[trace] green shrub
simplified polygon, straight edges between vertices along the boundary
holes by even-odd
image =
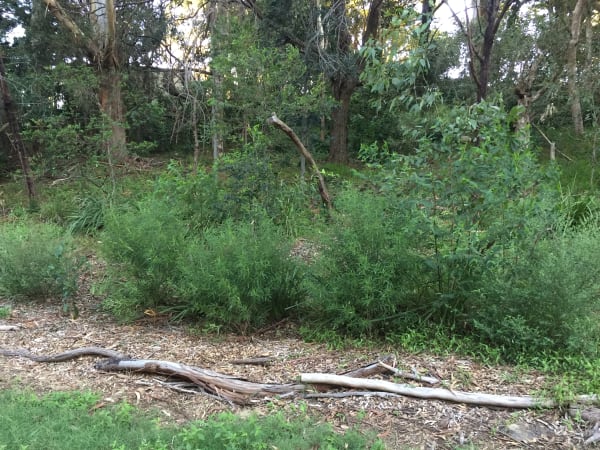
[[[21,299],[44,298],[58,296],[64,301],[71,298],[76,291],[80,264],[74,254],[74,246],[70,236],[66,235],[59,227],[49,224],[20,221],[0,224],[0,294],[12,298]]]
[[[306,304],[308,320],[343,334],[357,336],[382,334],[393,329],[400,329],[415,318],[414,314],[424,286],[420,261],[406,230],[410,227],[408,219],[399,211],[388,208],[388,199],[371,193],[348,190],[336,200],[337,212],[333,215],[329,233],[322,249],[322,254],[314,269],[314,276],[310,285],[310,302]]]
[[[209,323],[244,332],[248,327],[256,328],[290,315],[288,309],[303,300],[302,275],[299,264],[289,257],[290,243],[268,219],[260,218],[250,223],[226,221],[223,225],[207,230],[204,235],[188,242],[187,249],[177,263],[181,279],[175,288],[179,304],[180,316],[201,317]]]
[[[600,341],[600,323],[597,316],[600,311],[600,292],[597,285],[600,275],[600,229],[592,222],[570,230],[570,217],[566,227],[553,231],[548,231],[548,235],[515,252],[483,281],[482,301],[473,317],[474,328],[487,340],[505,349],[507,355],[526,354],[532,355],[543,352],[561,352],[567,354],[585,354],[597,358]]]
[[[151,199],[138,203],[137,207],[124,210],[112,209],[106,215],[106,224],[102,239],[102,251],[109,262],[106,279],[102,283],[103,288],[108,294],[105,306],[123,320],[131,319],[147,308],[154,308],[171,304],[175,295],[173,288],[177,283],[179,276],[177,269],[177,260],[185,251],[186,228],[184,223],[176,217],[171,208],[164,200]]]
[[[105,305],[121,319],[132,319],[149,308],[174,312],[177,318],[190,317],[205,320],[212,324],[240,330],[260,326],[288,315],[287,308],[303,299],[302,278],[299,266],[289,258],[290,243],[264,215],[256,212],[257,219],[249,223],[228,221],[199,233],[179,216],[165,200],[152,198],[139,203],[138,208],[122,211],[112,211],[108,218],[103,236],[103,251],[109,262],[108,275],[103,284],[104,291],[108,293]]]

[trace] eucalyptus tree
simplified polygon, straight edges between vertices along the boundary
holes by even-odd
[[[524,2],[520,0],[473,0],[472,8],[476,11],[473,18],[465,6],[465,14],[461,17],[458,12],[451,8],[453,18],[466,39],[469,59],[468,64],[470,75],[476,87],[477,101],[483,100],[487,97],[489,90],[492,56],[498,33],[508,14],[516,15]]]
[[[110,139],[106,143],[108,154],[121,159],[126,153],[126,129],[123,96],[121,91],[122,77],[125,67],[132,64],[147,65],[151,63],[153,51],[158,47],[166,31],[165,3],[147,0],[138,1],[118,0],[95,0],[88,2],[80,2],[68,0],[41,0],[42,4],[38,4],[36,16],[34,7],[34,21],[46,20],[56,36],[71,47],[71,56],[66,56],[66,60],[78,59],[94,69],[98,77],[98,101],[100,110],[110,122]],[[47,9],[52,15],[41,14],[40,6]]]
[[[290,44],[298,48],[302,52],[309,65],[316,67],[329,84],[332,96],[337,102],[331,113],[329,156],[329,160],[339,162],[347,162],[349,157],[348,144],[348,129],[351,98],[360,85],[360,75],[365,66],[365,62],[358,50],[370,39],[376,37],[385,16],[383,12],[392,12],[404,6],[409,7],[411,2],[376,0],[357,2],[346,0],[312,0],[308,2],[297,0],[239,0],[251,9],[261,22],[264,36],[275,42]]]

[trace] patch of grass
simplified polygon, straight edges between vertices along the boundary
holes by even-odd
[[[8,306],[0,306],[0,319],[5,319],[9,317],[10,317],[12,309]]]
[[[154,450],[171,449],[262,449],[271,448],[297,450],[318,448],[331,449],[384,449],[383,443],[372,436],[353,430],[340,434],[334,432],[330,425],[317,422],[305,415],[290,418],[278,413],[265,417],[254,415],[242,418],[232,413],[224,413],[201,422],[195,422],[180,428],[161,425],[159,420],[143,413],[126,403],[98,408],[100,396],[90,393],[53,393],[40,397],[30,393],[11,390],[0,392],[0,403],[2,407],[0,418],[0,449],[26,448],[30,450],[109,449],[150,449]]]

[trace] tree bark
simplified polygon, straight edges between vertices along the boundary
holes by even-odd
[[[350,106],[351,98],[356,89],[358,82],[355,80],[344,78],[340,74],[340,78],[332,82],[334,99],[339,103],[333,108],[332,115],[330,135],[329,161],[339,163],[345,163],[349,161],[348,142],[348,134],[350,115]]]
[[[580,36],[581,26],[584,11],[587,6],[587,0],[578,0],[573,11],[571,16],[570,39],[567,48],[567,65],[568,87],[570,102],[572,119],[575,133],[580,136],[584,132],[583,117],[581,106],[580,95],[578,85],[577,53]]]
[[[125,121],[121,89],[121,73],[115,68],[110,68],[101,71],[99,74],[100,78],[100,90],[99,94],[100,106],[102,113],[107,117],[110,122],[111,135],[107,144],[107,155],[115,160],[123,160],[127,154],[126,145],[126,133],[124,125]]]

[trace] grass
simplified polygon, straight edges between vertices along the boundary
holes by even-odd
[[[87,392],[53,393],[40,397],[28,392],[8,390],[0,392],[0,450],[17,449],[35,450],[104,449],[150,449],[154,450],[171,449],[265,449],[269,448],[286,449],[367,449],[383,449],[383,443],[353,430],[340,434],[334,432],[329,425],[319,423],[305,416],[290,419],[280,413],[265,417],[253,415],[243,419],[232,413],[224,413],[201,422],[194,422],[182,427],[167,426],[151,415],[142,412],[127,403],[104,407],[97,394]]]

